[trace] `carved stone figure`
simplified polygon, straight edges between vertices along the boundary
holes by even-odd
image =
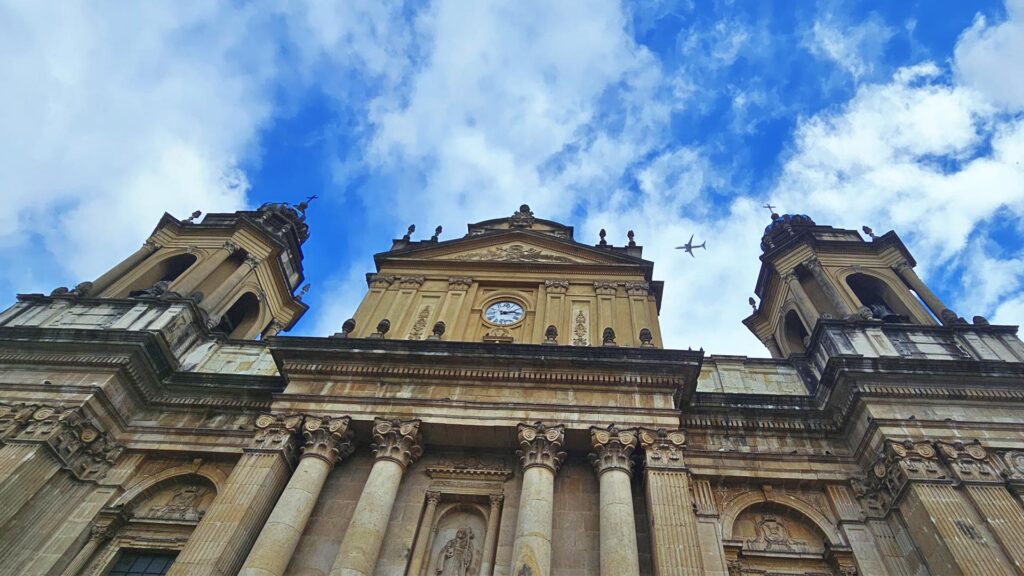
[[[457,530],[456,535],[445,544],[438,555],[435,574],[443,576],[467,576],[474,559],[474,547],[473,543],[474,535],[470,528],[461,528]]]
[[[151,507],[147,513],[148,517],[176,520],[198,520],[201,514],[198,509],[198,505],[207,490],[203,487],[197,486],[187,486],[173,493],[164,505]]]

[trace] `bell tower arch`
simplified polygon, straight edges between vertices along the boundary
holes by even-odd
[[[805,214],[773,214],[761,240],[762,264],[755,291],[761,302],[743,322],[766,346],[775,358],[803,353],[819,319],[843,319],[889,323],[931,325],[964,322],[923,283],[914,270],[916,262],[896,233],[890,231],[878,237],[866,226],[867,240],[858,232],[819,225]]]
[[[146,242],[134,253],[92,282],[81,287],[84,295],[96,298],[190,298],[205,315],[209,329],[229,338],[248,339],[272,335],[291,327],[308,308],[295,293],[302,281],[302,246],[310,233],[304,217],[308,204],[304,202],[294,206],[284,203],[267,203],[252,211],[208,214],[197,223],[198,212],[182,221],[165,213]]]

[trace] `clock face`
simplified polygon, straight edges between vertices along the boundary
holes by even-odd
[[[518,322],[524,317],[525,313],[522,307],[517,303],[510,301],[498,301],[488,307],[484,313],[486,320],[493,324],[502,326],[514,324]]]

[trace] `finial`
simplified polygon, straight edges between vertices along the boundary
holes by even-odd
[[[877,237],[874,233],[871,227],[864,225],[866,226],[862,226],[862,230],[873,240],[877,239]]]
[[[356,321],[352,318],[348,318],[342,325],[341,332],[336,333],[331,336],[331,338],[349,338],[351,334],[356,328]]]
[[[641,342],[641,347],[654,347],[653,342],[653,335],[650,329],[645,327],[640,330],[639,335],[639,339]]]
[[[403,235],[402,240],[406,241],[410,241],[411,237],[411,235],[415,232],[416,228],[415,224],[410,224],[407,229],[407,234]]]
[[[753,312],[757,313],[757,308],[755,299],[753,297],[749,297],[748,299],[748,303],[751,307],[753,311]]]
[[[558,333],[557,329],[555,325],[549,325],[546,329],[544,333],[545,337],[543,344],[548,345],[557,345],[557,341]]]
[[[313,200],[318,199],[318,195],[311,195],[301,202],[295,207],[304,214],[307,209],[308,209],[309,205]]]
[[[385,338],[386,333],[390,330],[391,324],[389,320],[385,318],[379,322],[376,328],[376,332],[370,335],[370,338],[374,338],[381,339]]]
[[[432,331],[432,335],[427,338],[429,340],[441,340],[443,335],[446,330],[446,326],[443,321],[439,321],[434,324]]]
[[[190,224],[194,223],[194,220],[199,217],[202,213],[201,211],[197,210],[191,213],[190,217],[184,220],[185,223],[189,223]]]
[[[634,231],[630,229],[627,233],[628,242],[628,246],[632,247],[636,246],[636,243],[634,237]]]
[[[603,346],[616,346],[615,339],[615,335],[614,330],[610,327],[606,327],[603,331],[602,338]]]
[[[296,295],[295,299],[301,301],[303,297],[307,294],[310,288],[310,284],[307,283],[302,286],[299,293]]]
[[[771,203],[767,203],[761,207],[768,209],[771,213],[771,217],[773,221],[779,218],[779,216],[775,211],[776,207],[770,204]]]
[[[599,236],[600,240],[599,245],[602,246],[606,246],[607,244],[605,237],[606,239],[606,230],[602,228],[599,232]]]
[[[434,234],[430,239],[430,240],[435,242],[439,240],[438,239],[443,230],[442,226],[438,225],[435,229]]]

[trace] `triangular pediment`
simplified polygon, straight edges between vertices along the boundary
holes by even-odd
[[[511,263],[565,265],[577,264],[590,265],[634,265],[646,263],[641,259],[607,249],[583,245],[572,240],[521,230],[509,230],[465,237],[445,242],[419,243],[406,249],[379,254],[377,258],[429,261],[442,261],[476,263]]]

